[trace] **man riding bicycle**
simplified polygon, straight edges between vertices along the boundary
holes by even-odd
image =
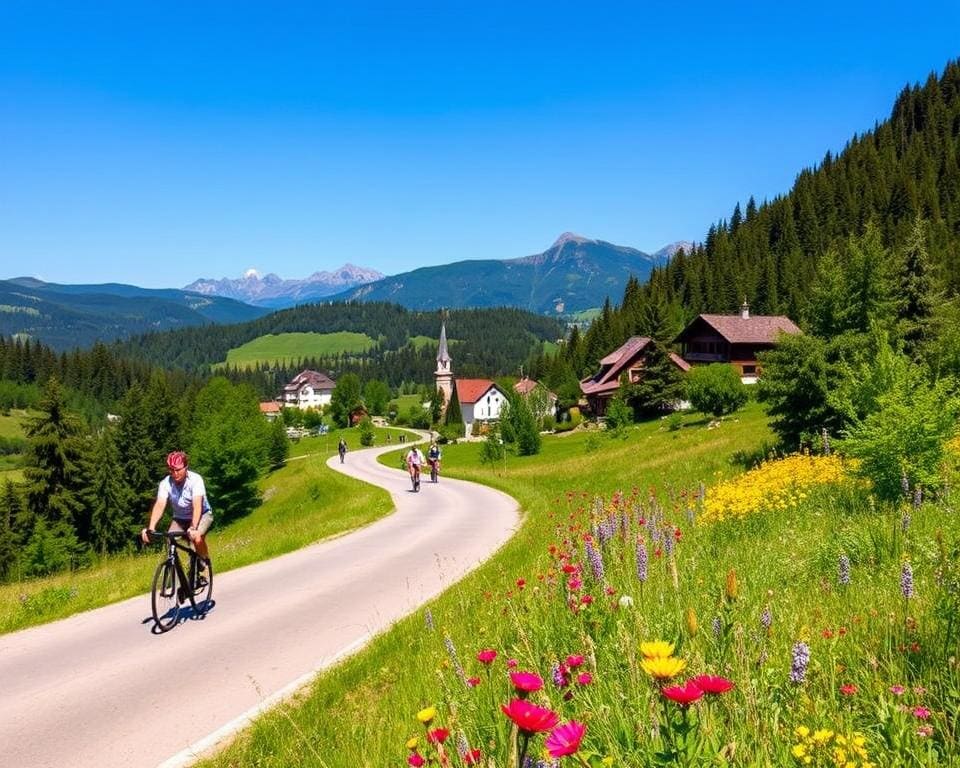
[[[427,461],[431,468],[431,476],[436,483],[436,478],[439,475],[440,465],[442,454],[439,445],[435,442],[433,442],[428,450]]]
[[[420,470],[424,462],[424,457],[418,445],[414,445],[407,454],[405,459],[409,473],[415,489],[418,489],[419,485]]]
[[[201,573],[205,568],[205,564],[209,559],[209,552],[204,536],[213,522],[212,510],[207,498],[203,478],[195,472],[188,470],[188,455],[181,451],[174,451],[167,456],[168,476],[161,481],[151,513],[148,527],[141,530],[141,539],[148,544],[150,540],[150,533],[154,531],[167,506],[171,507],[172,519],[169,532],[186,532],[200,558]]]

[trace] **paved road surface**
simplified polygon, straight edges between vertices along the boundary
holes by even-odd
[[[510,537],[519,519],[515,501],[497,491],[444,478],[436,485],[424,481],[419,494],[412,494],[407,474],[378,465],[374,456],[395,446],[348,453],[345,465],[331,458],[330,467],[389,489],[397,512],[361,530],[264,563],[217,575],[214,589],[215,608],[202,620],[184,622],[165,635],[153,635],[147,595],[51,624],[0,637],[0,765],[22,768],[131,768],[186,764],[193,753],[243,723],[254,708],[265,705],[434,596],[486,558]],[[210,542],[216,558],[216,535]]]

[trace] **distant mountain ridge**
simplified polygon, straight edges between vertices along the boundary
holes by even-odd
[[[37,339],[58,350],[89,346],[96,341],[107,341],[155,330],[166,330],[215,323],[235,323],[254,320],[269,311],[220,296],[206,296],[175,289],[147,289],[125,284],[67,285],[47,283],[29,276],[0,281],[0,335],[17,335]]]
[[[284,279],[273,273],[262,276],[255,270],[248,270],[241,278],[197,279],[183,289],[210,296],[218,296],[236,299],[255,306],[274,308],[284,308],[328,297],[363,284],[381,279],[385,276],[377,271],[347,263],[332,272],[319,271],[303,279]]]
[[[444,307],[451,308],[511,306],[538,313],[565,314],[599,306],[609,297],[614,301],[621,298],[628,278],[633,275],[644,282],[654,266],[665,262],[668,258],[565,231],[545,252],[506,260],[470,260],[422,268],[378,280],[329,297],[333,300],[360,301],[391,301],[411,309],[428,310]]]

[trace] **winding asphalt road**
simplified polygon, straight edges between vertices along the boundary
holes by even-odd
[[[0,636],[0,766],[27,768],[135,768],[185,766],[248,723],[251,718],[312,679],[317,672],[351,652],[463,576],[503,544],[519,524],[516,501],[492,489],[444,478],[436,485],[424,481],[418,494],[412,493],[406,473],[377,464],[376,456],[397,446],[350,452],[343,466],[335,455],[328,463],[332,469],[388,489],[397,508],[393,514],[361,530],[311,546],[285,556],[216,576],[214,594],[215,606],[203,620],[187,620],[165,635],[153,634],[147,594],[45,626]],[[216,558],[216,536],[210,542]]]

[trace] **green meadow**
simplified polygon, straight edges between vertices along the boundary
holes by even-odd
[[[302,359],[341,354],[362,353],[376,346],[377,342],[366,334],[353,332],[341,331],[332,333],[297,332],[265,335],[228,351],[225,364],[238,367],[251,367],[259,363],[266,364],[292,362]]]
[[[358,430],[333,431],[327,436],[303,439],[291,445],[291,456],[286,466],[267,475],[259,482],[263,503],[248,515],[227,525],[215,525],[210,540],[215,567],[218,573],[287,553],[321,540],[368,524],[390,512],[393,507],[386,492],[331,471],[325,465],[326,459],[335,454],[340,435],[344,436],[350,450],[360,449]],[[106,556],[86,569],[23,582],[14,582],[0,586],[0,632],[8,632],[61,618],[137,595],[144,595],[144,613],[150,612],[146,595],[160,554],[158,549],[151,547],[139,554]],[[376,429],[375,442],[384,442],[388,430]]]
[[[769,456],[770,435],[763,412],[755,405],[717,426],[688,415],[678,429],[663,420],[641,424],[618,438],[595,430],[544,439],[542,454],[483,467],[479,442],[445,447],[443,474],[491,484],[520,499],[524,514],[522,529],[492,559],[434,601],[319,678],[293,701],[264,716],[206,766],[514,765],[522,752],[533,758],[532,766],[552,766],[548,753],[578,765],[897,766],[958,765],[957,720],[960,674],[956,661],[960,547],[948,498],[880,509],[861,481],[835,478],[836,459]],[[500,707],[525,696],[528,704],[512,704],[513,721]],[[529,673],[512,682],[509,672]]]

